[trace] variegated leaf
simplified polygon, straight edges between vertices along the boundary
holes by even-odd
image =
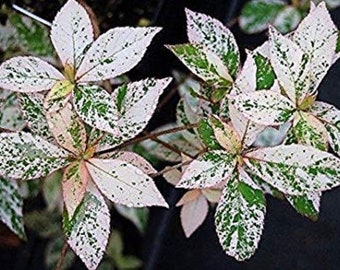
[[[253,53],[252,56],[254,60],[256,68],[256,90],[261,90],[265,89],[268,90],[272,88],[274,84],[276,79],[276,75],[270,62],[268,58],[260,53],[258,51],[257,53]]]
[[[95,183],[96,183],[100,190],[107,198],[116,203],[120,203],[132,207],[139,207],[156,205],[167,207],[167,204],[151,178],[138,168],[124,161],[111,159],[98,159],[92,158],[87,163],[87,167]]]
[[[116,77],[128,71],[138,64],[138,63],[142,58],[153,38],[161,29],[157,27],[134,28],[128,27],[117,27],[106,32],[96,39],[86,53],[83,60],[78,69],[76,74],[76,78],[78,82],[98,81]]]
[[[109,158],[123,161],[127,163],[131,164],[136,167],[143,171],[146,174],[154,174],[157,172],[148,161],[141,156],[133,152],[123,151],[118,151],[120,152],[115,152],[112,154],[107,155],[105,154],[100,156],[100,158],[104,158],[107,159]]]
[[[89,270],[96,270],[103,257],[106,246],[108,241],[110,229],[110,216],[108,208],[103,197],[95,186],[90,186],[87,191],[82,202],[78,207],[72,219],[67,216],[65,212],[63,223],[64,231],[67,237],[67,242],[76,254],[84,263]]]
[[[302,112],[298,112],[295,116],[293,123],[293,125],[287,134],[286,143],[287,144],[295,143],[300,144],[310,145],[316,148],[324,151],[328,151],[328,138],[327,131],[322,122],[312,115],[308,113]]]
[[[245,117],[254,122],[261,125],[279,125],[285,123],[289,121],[293,118],[294,114],[295,107],[293,103],[288,99],[279,93],[269,90],[260,91],[239,95],[232,98],[231,103],[238,111],[242,113]]]
[[[309,193],[305,195],[296,196],[286,195],[286,197],[289,203],[295,208],[297,212],[309,218],[314,221],[318,219],[320,208],[321,192],[316,192],[312,193]]]
[[[19,102],[25,119],[29,128],[32,133],[41,137],[45,139],[50,142],[54,142],[55,140],[51,132],[50,132],[43,106],[44,100],[44,95],[39,93],[19,93]]]
[[[21,131],[26,125],[26,124],[23,118],[23,115],[21,111],[19,106],[17,97],[15,93],[5,90],[0,89],[0,128],[5,130],[12,131]]]
[[[239,261],[243,261],[250,258],[254,254],[260,240],[264,225],[264,220],[266,209],[265,198],[263,192],[253,188],[243,182],[242,176],[235,173],[226,185],[219,203],[215,215],[215,224],[220,243],[225,252]]]
[[[87,185],[90,180],[90,176],[88,172],[84,161],[75,161],[65,168],[63,175],[62,184],[63,196],[66,209],[71,220],[77,208],[82,201],[86,192]]]
[[[272,24],[277,29],[282,33],[287,33],[295,29],[301,21],[302,17],[300,10],[294,6],[288,5],[279,11]]]
[[[10,59],[3,63],[0,67],[0,87],[9,90],[19,92],[37,92],[51,89],[59,80],[63,79],[63,75],[51,65],[38,58],[34,57],[15,57]]]
[[[251,178],[252,182],[255,183],[258,188],[264,192],[262,193],[268,194],[274,197],[275,198],[282,199],[280,200],[284,199],[284,195],[277,189],[272,186],[263,180],[263,179],[252,173],[248,170],[247,172],[246,170],[247,175]]]
[[[316,117],[323,123],[325,128],[327,132],[328,141],[330,145],[330,146],[339,156],[340,152],[340,124],[339,126],[340,120],[340,112],[335,106],[322,102],[317,101],[313,106],[311,109],[311,113]]]
[[[184,231],[186,237],[188,238],[197,230],[199,226],[201,226],[205,219],[208,213],[209,207],[208,203],[205,197],[204,196],[199,194],[199,196],[194,200],[188,202],[183,205],[180,214],[182,227]]]
[[[75,112],[70,103],[68,103],[65,107],[57,112],[51,113],[47,113],[46,117],[51,131],[59,145],[71,152],[77,155],[83,153],[86,148],[86,132],[84,124]]]
[[[67,159],[68,153],[56,146],[51,144],[39,137],[23,132],[18,133],[0,133],[0,175],[11,178],[17,179],[28,180],[46,176],[54,171],[67,165],[68,163]]]
[[[94,39],[93,28],[89,16],[84,8],[75,0],[68,0],[66,4],[62,7],[56,16],[52,24],[51,33],[51,40],[64,66],[70,65],[76,68],[81,62],[84,55]]]
[[[286,3],[280,0],[253,0],[246,3],[241,11],[241,15],[239,19],[240,28],[247,33],[252,34],[261,32],[267,29],[268,25],[273,22],[275,18],[281,10],[285,7]]]
[[[212,84],[228,85],[232,80],[227,69],[221,59],[220,59],[211,51],[200,44],[188,44],[184,44],[167,46],[183,63],[189,70],[206,82]]]
[[[239,66],[240,58],[238,47],[235,39],[232,33],[219,21],[204,14],[200,13],[194,12],[186,8],[187,26],[187,30],[188,36],[190,43],[196,44],[200,44],[207,48],[212,52],[216,54],[223,62],[228,69],[230,75],[235,76]]]
[[[12,180],[5,179],[0,176],[0,220],[5,224],[17,235],[24,240],[26,238],[24,228],[22,208],[23,206],[23,200],[19,192],[19,188],[16,182]]]
[[[213,150],[218,150],[223,148],[221,146],[215,137],[214,130],[212,125],[209,120],[210,119],[201,119],[198,126],[198,130],[199,136],[202,141],[207,148]]]
[[[214,135],[219,144],[229,153],[234,154],[236,154],[241,150],[242,146],[241,138],[232,125],[223,122],[219,119],[214,117],[211,117],[210,124],[211,122],[214,131]]]
[[[276,188],[286,194],[293,195],[302,195],[308,193],[327,190],[340,185],[339,175],[340,171],[340,160],[331,154],[314,148],[315,147],[292,144],[293,145],[284,145],[273,147],[263,148],[246,154],[244,159],[251,171]]]
[[[151,118],[157,106],[158,100],[164,89],[168,86],[172,79],[171,78],[157,79],[150,78],[145,80],[135,82],[127,84],[124,96],[119,88],[115,90],[112,95],[112,99],[116,104],[118,113],[118,119],[116,123],[119,129],[119,135],[123,141],[134,137],[144,129]]]
[[[321,3],[308,14],[306,18],[302,21],[297,29],[294,33],[294,42],[299,45],[304,52],[308,54],[311,63],[309,68],[310,78],[309,93],[314,92],[326,74],[332,63],[335,53],[335,49],[337,41],[338,35],[337,27],[334,24],[324,2]]]
[[[213,151],[207,152],[200,156],[196,159],[191,162],[185,171],[180,181],[176,187],[187,188],[193,189],[194,188],[200,189],[205,188],[212,187],[224,180],[229,179],[235,169],[236,163],[236,157],[228,152],[221,150],[215,150]]]
[[[116,121],[118,120],[118,112],[110,95],[102,88],[98,86],[94,85],[78,85],[73,92],[74,103],[74,107],[81,119],[86,123],[91,126],[103,131],[116,135],[118,134]]]
[[[271,27],[270,29],[269,42],[271,58],[271,62],[278,79],[285,92],[292,102],[299,104],[310,91],[310,62],[309,55],[303,51],[304,50],[288,38],[284,36]]]

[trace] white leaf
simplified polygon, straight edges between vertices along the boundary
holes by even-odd
[[[74,111],[71,104],[69,102],[66,106],[57,112],[52,113],[48,113],[46,116],[50,129],[56,140],[60,146],[75,154],[80,154],[84,152],[86,148],[86,132],[85,127],[83,123],[78,116]]]
[[[310,146],[305,146],[293,144],[291,145],[284,145],[260,149],[246,154],[244,159],[249,168],[257,175],[271,185],[284,193],[292,195],[300,195],[312,192],[328,190],[339,185],[340,160],[333,155]]]
[[[138,168],[124,161],[111,159],[96,159],[92,158],[87,163],[87,167],[94,181],[97,185],[102,193],[114,202],[123,204],[132,207],[139,207],[156,205],[161,206],[167,206],[167,204],[151,178]]]
[[[64,217],[64,231],[67,237],[67,242],[76,254],[84,263],[89,270],[96,270],[103,257],[106,246],[108,241],[110,229],[110,217],[109,210],[102,195],[99,192],[95,186],[89,186],[82,203],[81,203],[72,219],[68,218],[67,213]]]
[[[247,118],[256,123],[262,125],[279,125],[289,121],[293,118],[294,114],[295,107],[293,103],[288,99],[279,93],[269,90],[263,90],[250,93],[244,94],[236,96],[232,98],[231,104]]]
[[[68,153],[54,145],[51,144],[39,137],[23,132],[18,133],[0,133],[0,175],[16,179],[29,180],[45,176],[60,168],[66,166],[69,162],[67,161]]]
[[[116,77],[132,69],[142,58],[153,38],[161,29],[157,27],[138,28],[124,27],[119,27],[110,30],[103,34],[94,42],[86,53],[83,60],[78,69],[76,74],[76,78],[78,82],[98,81]]]
[[[4,62],[0,67],[0,87],[9,90],[19,92],[37,92],[51,89],[59,80],[63,79],[63,75],[56,69],[51,65],[35,57],[14,57]]]
[[[225,252],[239,261],[243,261],[250,258],[254,254],[260,240],[264,225],[264,219],[266,210],[265,199],[262,191],[254,189],[243,182],[243,177],[235,173],[233,177],[228,182],[223,190],[222,196],[216,210],[215,217],[215,224],[220,243]]]
[[[199,197],[192,201],[185,203],[182,207],[180,215],[181,219],[181,223],[186,237],[189,238],[197,229],[204,221],[208,213],[209,207],[208,203],[206,199],[203,195],[199,195]]]
[[[120,152],[115,152],[112,154],[105,154],[100,156],[100,158],[109,159],[114,159],[123,161],[133,165],[141,170],[146,174],[153,174],[157,173],[157,172],[148,161],[141,156],[133,152],[123,151],[118,151]]]
[[[24,228],[23,215],[22,210],[23,204],[23,200],[19,192],[19,188],[16,181],[8,180],[0,177],[0,220],[5,224],[17,235],[24,240],[26,238]]]
[[[284,36],[271,27],[269,33],[269,42],[271,58],[271,62],[278,79],[289,99],[296,104],[300,103],[309,92],[310,88],[310,60],[308,54],[305,54],[300,47],[288,38]]]
[[[234,76],[238,69],[240,58],[238,48],[236,41],[232,33],[219,21],[204,14],[200,13],[194,12],[188,9],[185,9],[187,20],[187,30],[188,36],[190,43],[196,44],[200,44],[207,48],[219,57],[224,63],[228,69],[229,73]]]
[[[225,151],[221,150],[216,150],[214,151],[207,152],[200,156],[195,160],[190,163],[182,176],[180,181],[176,187],[187,188],[193,189],[194,188],[199,188],[197,189],[212,187],[224,180],[229,179],[236,166],[236,158],[231,154]]]
[[[75,0],[68,0],[66,4],[62,7],[56,16],[52,24],[51,33],[51,40],[64,66],[69,65],[73,66],[75,69],[79,65],[89,45],[93,42],[94,38],[93,30],[90,18],[85,9]]]
[[[118,134],[116,122],[118,118],[118,112],[110,95],[102,88],[98,86],[94,85],[78,85],[73,92],[74,103],[74,107],[80,117],[83,121],[89,125],[97,129],[116,135]]]
[[[334,24],[324,2],[321,3],[308,14],[302,21],[294,33],[294,42],[299,45],[302,50],[309,55],[310,61],[310,81],[311,83],[309,87],[311,92],[315,91],[326,74],[332,63],[337,42],[338,34],[337,28]]]

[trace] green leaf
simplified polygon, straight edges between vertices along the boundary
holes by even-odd
[[[294,196],[286,195],[286,197],[289,203],[294,207],[296,211],[302,215],[307,217],[314,221],[318,219],[321,195],[321,192],[314,192],[316,193],[311,193],[304,195],[298,196]]]
[[[63,239],[62,235],[57,236],[59,237],[53,239],[49,241],[46,247],[45,256],[45,261],[47,268],[51,270],[55,268],[57,264],[60,257],[60,253],[62,249],[63,245]],[[73,264],[75,260],[75,256],[73,252],[69,249],[68,249],[65,256],[63,260],[62,269],[70,269],[70,268]]]
[[[296,28],[302,18],[300,11],[296,8],[292,6],[286,6],[278,12],[273,22],[273,26],[277,28],[281,33],[286,33],[290,32]]]
[[[247,33],[251,34],[258,33],[267,29],[268,25],[274,21],[280,10],[282,10],[285,6],[285,2],[278,0],[269,1],[265,0],[253,0],[245,4],[241,12],[241,16],[240,17],[239,22],[241,29]]]
[[[256,89],[259,90],[265,89],[268,90],[272,87],[275,81],[276,77],[275,73],[272,66],[271,65],[269,59],[268,59],[261,54],[257,53],[253,55],[253,56],[256,66]]]
[[[118,213],[133,223],[141,233],[144,233],[147,225],[148,217],[149,213],[148,208],[133,208],[118,204],[114,204],[114,206]]]
[[[23,200],[19,192],[19,188],[16,182],[11,180],[6,179],[1,177],[0,180],[0,220],[9,227],[9,229],[21,238],[26,239],[24,228],[22,208],[23,208]]]
[[[199,123],[198,128],[198,132],[200,137],[202,141],[209,149],[214,150],[222,149],[221,145],[220,145],[215,137],[214,130],[210,123],[209,123],[208,119],[202,119]]]
[[[128,85],[124,84],[123,85],[119,87],[114,91],[117,91],[118,92],[116,98],[116,105],[118,109],[119,112],[121,112],[123,103],[124,100],[127,92],[127,86]]]
[[[227,183],[223,190],[222,196],[218,204],[215,216],[215,224],[220,243],[225,252],[239,261],[242,261],[250,258],[254,253],[257,248],[263,229],[265,212],[266,212],[265,198],[262,191],[258,190],[243,182],[243,177],[236,172],[231,179]]]

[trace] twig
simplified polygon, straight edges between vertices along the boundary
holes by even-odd
[[[59,259],[56,266],[55,270],[62,270],[62,266],[67,252],[68,246],[67,242],[65,239],[64,242],[61,252]]]
[[[178,127],[165,130],[154,133],[150,133],[150,134],[144,136],[131,139],[122,144],[118,146],[114,147],[101,151],[97,152],[98,155],[109,153],[118,149],[124,148],[124,147],[141,142],[145,140],[158,137],[162,135],[174,133],[184,130],[194,128],[198,126],[198,123],[193,123],[195,124],[190,124],[183,126]]]

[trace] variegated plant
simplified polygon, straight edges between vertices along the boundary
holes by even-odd
[[[277,0],[251,0],[244,5],[239,18],[239,25],[244,32],[251,34],[259,33],[267,29],[269,25],[272,25],[282,33],[287,33],[295,29],[303,18],[308,12],[309,6],[322,2],[319,0],[293,0],[289,1]],[[325,2],[329,8],[336,8],[340,6],[340,2],[337,0],[325,0]]]
[[[199,92],[192,93],[195,97],[211,103],[212,114],[206,118],[201,118],[197,131],[208,150],[193,160],[183,172],[177,187],[193,189],[204,189],[224,183],[223,193],[218,205],[215,216],[216,229],[221,244],[226,253],[241,261],[250,258],[256,250],[263,228],[263,224],[266,206],[264,192],[280,197],[284,194],[297,211],[312,218],[317,216],[321,191],[330,189],[340,185],[339,159],[326,151],[328,141],[336,150],[339,133],[336,126],[336,108],[325,105],[317,110],[315,100],[318,85],[335,59],[337,36],[337,29],[331,19],[323,2],[316,7],[312,5],[310,13],[301,23],[294,35],[284,37],[271,27],[269,43],[252,52],[247,52],[247,60],[239,73],[239,55],[236,43],[231,32],[218,21],[206,15],[186,10],[189,44],[167,46],[195,74],[204,81]],[[273,125],[280,125],[295,117],[296,121],[289,132],[285,144],[271,147],[257,148],[252,147],[257,136]],[[303,138],[306,133],[314,131],[312,135]],[[318,111],[318,116],[312,115],[312,111]],[[303,125],[298,123],[307,117]]]
[[[84,8],[74,0],[69,0],[56,16],[51,31],[51,38],[65,70],[63,75],[51,65],[36,57],[16,57],[8,60],[0,66],[0,86],[6,90],[19,92],[19,103],[30,132],[0,132],[0,175],[7,179],[1,179],[1,197],[0,218],[15,232],[24,237],[21,208],[22,201],[17,193],[16,180],[26,180],[42,178],[58,170],[63,170],[62,186],[64,201],[64,230],[69,245],[89,269],[96,269],[104,254],[110,231],[110,213],[103,196],[116,203],[132,207],[140,207],[156,205],[167,207],[167,204],[155,185],[150,175],[156,172],[146,160],[133,152],[119,151],[121,144],[133,138],[144,129],[156,108],[159,97],[170,82],[171,78],[159,79],[148,79],[122,85],[110,94],[98,85],[88,83],[115,77],[133,68],[141,59],[153,37],[161,29],[157,28],[133,28],[125,27],[112,29],[94,41],[91,21]],[[5,130],[18,131],[24,127],[25,123],[14,124],[14,119],[9,119]],[[6,102],[11,93],[2,92]],[[50,90],[46,95],[44,90]]]

